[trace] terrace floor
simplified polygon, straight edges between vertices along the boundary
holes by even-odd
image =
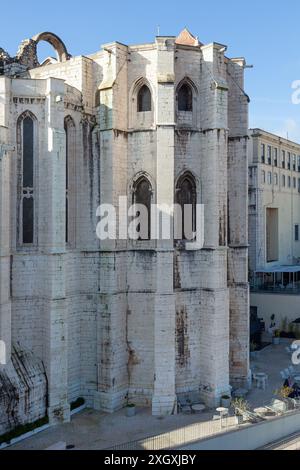
[[[224,431],[219,421],[212,421],[215,410],[208,410],[198,414],[181,414],[160,418],[151,416],[151,410],[146,408],[138,408],[136,416],[129,418],[125,416],[125,410],[121,410],[113,414],[107,414],[89,409],[84,410],[77,414],[73,415],[71,422],[55,426],[50,428],[7,448],[7,450],[30,449],[45,449],[60,441],[72,446],[76,449],[106,449],[133,441],[139,441],[138,448],[145,449],[152,447],[154,440],[146,440],[150,436],[157,436],[158,449],[170,446],[179,448],[181,444]],[[258,358],[251,363],[252,368],[256,372],[264,372],[268,374],[269,380],[265,390],[253,388],[248,394],[247,399],[252,409],[269,404],[274,396],[274,391],[282,385],[282,380],[279,371],[291,365],[291,358],[284,349],[292,341],[283,338],[280,345],[271,345],[260,352]],[[225,427],[229,430],[235,428],[235,421],[232,416],[227,422]]]

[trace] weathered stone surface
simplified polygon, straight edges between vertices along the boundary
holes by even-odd
[[[243,91],[244,62],[225,58],[225,47],[218,44],[202,45],[194,38],[192,43],[175,42],[175,37],[157,37],[153,44],[128,46],[118,43],[105,44],[102,50],[90,56],[75,57],[27,70],[25,51],[30,64],[34,63],[34,39],[23,44],[22,61],[12,63],[7,75],[13,76],[12,66],[26,71],[22,79],[0,77],[0,135],[4,144],[12,148],[3,156],[0,166],[0,336],[11,318],[12,344],[19,342],[44,361],[48,382],[48,411],[52,422],[69,419],[69,403],[82,395],[89,405],[109,412],[122,407],[127,399],[151,406],[154,414],[168,414],[176,411],[176,393],[198,391],[207,404],[216,405],[221,394],[228,393],[231,381],[246,382],[248,374],[247,205],[247,132],[248,100]],[[167,240],[136,242],[123,239],[99,241],[96,235],[96,209],[100,202],[117,204],[120,195],[132,204],[135,183],[141,175],[150,181],[152,202],[168,204],[173,202],[179,180],[187,171],[194,181],[197,202],[205,205],[205,248],[187,251]],[[33,192],[35,203],[34,244],[30,247],[20,244],[21,158],[20,117],[29,112],[34,116],[35,134],[35,175]],[[142,85],[148,86],[151,93],[151,110],[137,113],[137,94]],[[178,93],[183,84],[192,88],[191,111],[178,110]],[[69,129],[68,140],[68,216],[69,238],[66,244],[66,145],[65,128]]]
[[[0,365],[0,435],[19,425],[33,422],[41,418],[45,417],[47,409],[47,381],[44,367],[41,361],[29,351],[23,349],[17,344],[13,349],[10,362],[4,367]]]

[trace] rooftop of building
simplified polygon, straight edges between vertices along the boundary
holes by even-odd
[[[14,76],[15,69],[16,65],[22,68],[16,72],[16,76],[24,71],[41,66],[52,65],[56,63],[65,62],[71,59],[72,57],[63,41],[55,34],[47,31],[39,33],[28,39],[24,39],[21,43],[15,56],[10,56],[4,49],[0,47],[0,74],[5,74],[5,66],[11,65],[14,72],[9,74]],[[105,52],[110,52],[110,48],[117,47],[127,49],[134,51],[156,48],[158,42],[166,42],[169,40],[176,45],[177,48],[187,49],[197,51],[212,46],[220,51],[225,53],[227,49],[226,45],[215,42],[205,45],[185,27],[177,36],[156,36],[155,41],[150,43],[126,45],[116,41],[105,44],[101,46],[100,50],[88,55],[82,54],[76,57],[85,57],[92,60]],[[37,46],[40,41],[46,41],[53,47],[56,54],[56,58],[50,56],[39,62],[37,55]],[[240,61],[243,66],[245,63],[244,57],[232,58],[225,57],[225,60]]]
[[[299,142],[293,141],[289,139],[275,134],[269,131],[264,130],[260,128],[252,128],[248,130],[253,137],[262,137],[266,139],[268,139],[287,146],[292,146],[297,147],[300,151],[300,135],[299,138]]]

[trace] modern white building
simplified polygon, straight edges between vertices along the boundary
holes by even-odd
[[[252,129],[250,133],[249,162],[249,268],[251,287],[251,306],[257,309],[258,317],[263,318],[268,326],[271,317],[274,313],[278,329],[285,318],[290,322],[300,317],[300,187],[300,145],[296,143],[259,129]]]

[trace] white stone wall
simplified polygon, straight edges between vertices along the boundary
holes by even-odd
[[[253,270],[278,264],[285,265],[295,265],[300,257],[300,241],[295,241],[294,228],[297,223],[300,227],[300,194],[298,189],[298,185],[300,180],[300,173],[298,170],[298,156],[300,156],[300,145],[258,129],[250,132],[251,144],[250,164],[249,169],[251,176],[249,184],[249,190],[252,196],[252,201],[249,202],[249,220],[251,221],[249,229],[253,247],[250,252],[250,261],[251,269]],[[267,263],[266,246],[266,208],[278,208],[279,226],[279,254],[278,261],[271,263]],[[287,168],[287,158],[288,152],[296,155],[296,171]],[[261,163],[261,144],[265,144],[266,148],[266,158],[265,163]],[[272,163],[270,166],[267,161],[267,147],[272,146]],[[274,164],[273,153],[274,147],[278,149],[278,163],[277,168]],[[281,152],[283,149],[286,153],[286,164],[285,168],[282,167],[281,158]],[[271,173],[272,181],[270,185],[268,179],[268,173]],[[262,172],[265,171],[265,183],[262,179]],[[288,178],[291,178],[291,186],[288,188]],[[293,187],[293,179],[296,178],[296,188]],[[283,186],[282,176],[285,176],[285,186]],[[275,184],[275,173],[278,179],[278,184]]]
[[[29,78],[12,80],[0,79],[5,106],[0,105],[0,125],[10,128],[4,139],[16,145],[16,121],[22,112],[28,109],[37,117],[36,182],[36,244],[29,250],[17,244],[17,173],[18,149],[11,153],[11,161],[0,164],[1,171],[10,174],[9,178],[0,180],[0,188],[11,191],[11,213],[7,212],[0,197],[0,216],[9,220],[10,233],[0,228],[1,253],[0,278],[0,330],[12,304],[12,335],[14,343],[20,341],[44,362],[49,384],[49,413],[51,420],[68,419],[69,404],[80,396],[97,409],[112,411],[121,407],[129,400],[152,407],[153,414],[160,415],[176,412],[176,393],[199,391],[207,404],[216,405],[222,393],[228,392],[231,379],[241,383],[247,379],[248,365],[247,205],[247,100],[240,88],[235,88],[232,77],[243,87],[243,65],[225,58],[225,48],[217,44],[195,47],[176,44],[173,37],[158,37],[153,44],[128,47],[118,43],[106,44],[102,51],[88,57],[80,57],[30,70]],[[147,176],[152,186],[152,202],[173,204],[176,181],[186,170],[195,177],[197,202],[205,205],[205,249],[188,252],[174,247],[173,241],[132,242],[127,240],[99,241],[96,236],[96,209],[100,202],[118,204],[118,196],[125,196],[131,205],[133,183],[141,173]],[[72,241],[65,245],[65,144],[64,119],[71,116],[75,126],[74,164],[70,189],[72,193]],[[184,80],[191,85],[193,92],[193,112],[177,112],[177,89]],[[138,115],[136,99],[138,88],[143,82],[150,87],[152,98],[152,111]]]

